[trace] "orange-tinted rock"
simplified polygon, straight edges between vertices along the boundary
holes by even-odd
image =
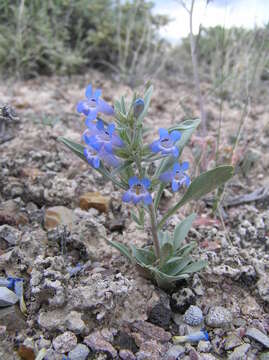
[[[95,208],[101,212],[108,212],[109,208],[109,198],[102,195],[98,192],[88,192],[81,196],[79,200],[79,205],[82,210],[87,210],[91,208]]]
[[[58,226],[59,225],[65,225],[69,227],[71,229],[73,222],[73,211],[63,206],[56,206],[54,207],[48,208],[45,213],[44,224],[45,229],[48,230],[52,229]]]

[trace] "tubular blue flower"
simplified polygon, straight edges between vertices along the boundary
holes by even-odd
[[[175,164],[174,165],[172,170],[162,173],[159,178],[161,181],[168,182],[172,181],[171,182],[173,192],[177,191],[184,185],[188,187],[190,184],[190,179],[188,175],[184,172],[189,168],[189,163],[184,161],[181,165],[177,163]]]
[[[97,151],[94,150],[87,146],[87,147],[84,148],[84,155],[86,158],[88,162],[91,166],[95,168],[99,168],[100,166],[100,159],[98,155]]]
[[[123,195],[122,200],[127,203],[132,202],[135,204],[139,203],[139,202],[143,201],[145,205],[148,205],[152,203],[152,198],[150,194],[147,189],[150,187],[150,180],[143,178],[141,181],[138,177],[134,176],[129,179],[129,185],[130,189],[126,191]]]
[[[95,168],[99,168],[100,166],[101,160],[106,164],[113,167],[118,167],[121,163],[119,159],[113,154],[108,152],[103,148],[105,147],[101,147],[99,151],[97,151],[94,149],[88,146],[87,145],[84,149],[84,155],[91,166]]]
[[[161,128],[160,127],[159,132],[160,138],[152,143],[150,146],[151,151],[155,153],[161,152],[161,154],[166,155],[172,154],[174,157],[178,157],[179,153],[179,149],[175,146],[175,142],[179,140],[181,138],[181,134],[179,131],[175,130],[170,133],[165,129]]]
[[[87,116],[87,120],[85,121],[91,121],[95,119],[96,119],[98,112],[103,113],[109,115],[113,115],[114,113],[114,109],[101,98],[101,90],[97,89],[93,92],[92,86],[90,84],[86,89],[85,96],[86,94],[86,99],[81,101],[77,104],[77,112],[82,113]]]
[[[141,98],[139,98],[135,100],[134,105],[134,117],[136,118],[140,117],[138,116],[143,112],[144,108],[144,100]]]
[[[124,146],[124,143],[116,133],[114,124],[109,124],[106,128],[102,120],[98,120],[97,124],[90,123],[88,129],[84,132],[83,137],[86,144],[92,146],[95,150],[99,151],[103,147],[107,152],[112,153],[115,148],[122,147]]]

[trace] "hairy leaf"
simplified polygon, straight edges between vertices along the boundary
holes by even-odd
[[[179,224],[176,227],[174,233],[174,250],[177,250],[181,245],[185,239],[185,238],[191,227],[194,220],[195,220],[196,214],[194,214],[194,213],[190,215]]]

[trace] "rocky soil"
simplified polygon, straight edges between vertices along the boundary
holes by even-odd
[[[149,227],[145,233],[138,231],[130,216],[130,207],[121,203],[121,192],[103,179],[56,140],[60,134],[79,142],[84,127],[83,120],[75,111],[75,105],[84,95],[84,89],[88,83],[102,88],[105,99],[111,103],[122,95],[131,96],[131,89],[114,83],[98,72],[92,72],[82,77],[66,78],[40,78],[26,82],[0,84],[1,102],[11,104],[16,110],[21,121],[8,125],[11,136],[0,145],[0,278],[23,278],[24,297],[26,310],[23,314],[23,305],[13,291],[0,286],[0,360],[21,359],[31,360],[38,356],[48,360],[119,359],[158,360],[269,359],[269,212],[268,208],[269,200],[269,151],[268,101],[264,98],[253,104],[243,130],[243,136],[236,154],[237,174],[227,186],[222,219],[211,217],[210,197],[185,208],[183,213],[175,215],[166,226],[172,230],[182,216],[195,209],[199,216],[187,240],[195,240],[198,245],[193,257],[207,259],[209,266],[189,281],[180,282],[172,292],[166,293],[138,275],[126,260],[106,243],[105,238],[115,239],[126,244],[142,245],[151,241]],[[198,107],[191,87],[175,81],[172,87],[156,80],[154,94],[146,125],[151,129],[148,138],[153,138],[159,126],[169,126],[186,118],[186,108],[192,116],[198,115]],[[232,102],[224,102],[221,157],[224,162],[231,149],[230,140],[236,132],[242,109]],[[209,121],[209,139],[216,136],[219,114],[219,103],[209,97],[207,105]],[[173,343],[172,336],[190,334],[205,328],[209,334],[210,341]],[[249,194],[258,189],[262,195],[241,204],[228,204],[239,195]],[[173,197],[168,187],[161,205],[160,213],[172,205]],[[191,147],[182,155],[194,166],[195,137]],[[179,101],[184,102],[185,114]],[[209,168],[212,164],[212,160],[206,163]]]

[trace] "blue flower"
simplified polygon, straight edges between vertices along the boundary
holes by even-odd
[[[98,112],[103,113],[109,115],[113,115],[114,111],[112,107],[108,104],[100,97],[101,95],[101,89],[96,89],[93,93],[92,87],[90,84],[86,89],[85,96],[86,94],[86,99],[81,101],[77,104],[77,111],[86,115],[88,120],[90,121],[96,119]]]
[[[113,167],[118,167],[121,163],[119,159],[113,154],[106,151],[104,147],[101,147],[98,151],[88,146],[87,145],[84,149],[84,155],[86,158],[89,164],[95,168],[99,168],[100,166],[100,162],[101,160],[106,164]]]
[[[98,120],[96,124],[92,122],[92,121],[88,123],[88,129],[84,132],[83,137],[86,144],[89,145],[98,151],[103,147],[107,152],[112,153],[115,148],[122,147],[124,146],[124,143],[116,133],[114,124],[109,124],[106,128],[102,120]]]
[[[141,180],[135,176],[129,179],[129,185],[130,189],[126,191],[123,195],[122,200],[127,203],[132,202],[135,204],[139,203],[139,202],[143,201],[145,205],[148,205],[152,203],[152,198],[150,194],[147,189],[150,187],[150,180],[144,178]]]
[[[98,155],[97,151],[94,150],[89,147],[85,147],[84,150],[84,155],[86,158],[88,162],[91,166],[95,168],[99,168],[100,166],[100,159]]]
[[[159,178],[162,181],[167,182],[171,181],[172,189],[175,192],[179,190],[179,188],[185,184],[188,187],[190,184],[190,179],[188,175],[184,172],[189,168],[189,163],[184,161],[181,165],[177,163],[175,164],[174,165],[172,170],[162,173]]]
[[[134,105],[134,117],[137,118],[138,118],[141,113],[143,112],[144,108],[144,100],[140,98],[139,98],[135,100]]]
[[[181,134],[179,131],[175,130],[170,133],[165,129],[161,128],[159,130],[160,139],[153,142],[150,146],[152,152],[156,153],[161,152],[161,154],[166,155],[172,154],[174,157],[178,157],[179,153],[179,152],[178,148],[174,145],[176,141],[177,141],[181,138]]]

